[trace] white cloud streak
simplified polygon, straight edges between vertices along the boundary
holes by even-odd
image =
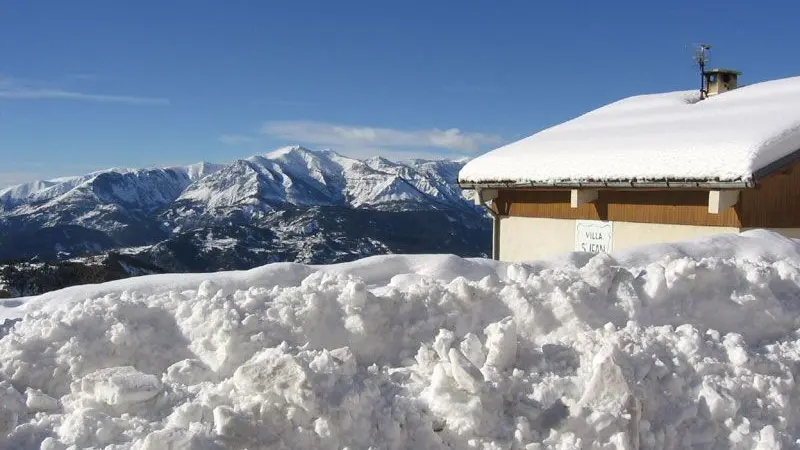
[[[39,87],[10,78],[6,78],[0,77],[0,99],[17,100],[44,100],[48,99],[59,100],[85,101],[103,103],[115,103],[133,105],[168,105],[170,100],[163,98],[141,97],[137,96],[97,94],[50,88]]]
[[[6,89],[0,88],[0,98],[4,99],[27,100],[53,99],[74,100],[107,103],[119,103],[133,105],[169,105],[169,99],[116,95],[93,94],[61,90],[49,89],[16,88]]]
[[[353,126],[311,121],[273,121],[264,123],[261,132],[272,137],[290,141],[342,148],[377,148],[410,149],[430,148],[443,149],[463,153],[475,153],[484,147],[500,143],[502,139],[496,135],[473,132],[464,132],[456,128],[445,129],[405,130],[359,126]]]

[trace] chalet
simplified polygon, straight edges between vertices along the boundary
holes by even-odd
[[[488,206],[494,218],[494,258],[509,261],[539,259],[570,251],[602,252],[721,233],[734,233],[753,228],[766,228],[800,239],[800,76],[737,87],[739,72],[731,70],[710,70],[705,72],[707,89],[634,96],[610,104],[477,157],[464,166],[459,175],[460,187],[476,191],[476,202]]]

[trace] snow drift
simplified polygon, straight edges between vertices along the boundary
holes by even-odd
[[[69,289],[9,305],[6,315],[27,314],[0,342],[0,448],[231,449],[400,449],[479,448],[483,449],[604,448],[614,449],[741,448],[775,449],[800,446],[800,394],[794,380],[800,361],[800,244],[769,232],[750,232],[688,243],[651,247],[612,256],[574,254],[556,263],[510,264],[445,256],[382,256],[334,266],[272,265],[246,272],[180,276],[153,276]]]

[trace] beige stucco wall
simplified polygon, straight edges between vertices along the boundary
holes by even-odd
[[[501,217],[500,222],[499,233],[499,259],[505,261],[518,261],[543,259],[574,251],[575,243],[575,220],[519,217]],[[648,244],[683,240],[723,233],[738,233],[740,229],[732,227],[720,227],[613,222],[612,243],[612,251],[624,249]],[[800,237],[800,228],[797,232]]]
[[[516,261],[542,259],[574,250],[575,220],[517,217],[501,217],[499,224],[499,260],[504,261]]]
[[[662,242],[671,242],[724,233],[739,233],[740,229],[735,227],[726,227],[656,224],[621,222],[613,222],[613,250],[620,250],[643,245]]]

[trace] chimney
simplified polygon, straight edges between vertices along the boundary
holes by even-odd
[[[730,69],[712,69],[703,72],[705,78],[706,90],[706,94],[708,97],[726,92],[737,88],[738,76],[742,74],[739,71]]]

